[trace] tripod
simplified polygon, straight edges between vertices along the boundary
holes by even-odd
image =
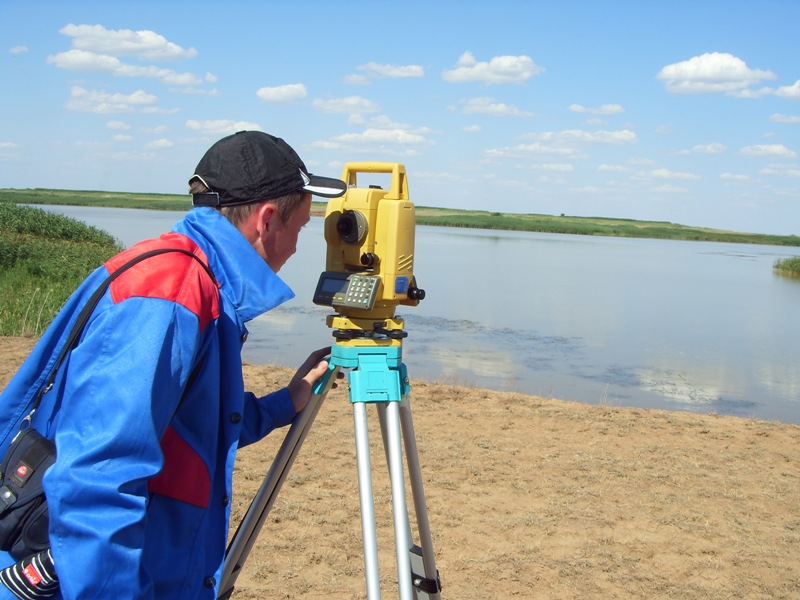
[[[261,486],[227,549],[218,599],[228,599],[233,593],[235,582],[318,412],[340,369],[349,369],[350,399],[353,408],[365,568],[368,598],[374,600],[380,599],[377,543],[367,423],[367,404],[376,404],[391,481],[399,596],[402,600],[441,600],[441,587],[435,564],[431,535],[408,393],[410,389],[406,369],[401,358],[401,347],[398,340],[387,340],[386,344],[356,339],[334,343],[328,371],[315,388],[309,404],[294,420]],[[405,448],[409,477],[421,546],[412,543],[406,499],[401,438]]]

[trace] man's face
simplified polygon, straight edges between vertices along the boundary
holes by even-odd
[[[266,255],[266,261],[276,273],[296,251],[297,242],[300,231],[310,220],[311,194],[306,194],[305,198],[292,213],[287,222],[283,223],[277,214],[271,219],[269,233],[264,241],[264,248]]]

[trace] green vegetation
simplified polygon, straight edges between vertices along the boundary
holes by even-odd
[[[40,335],[70,295],[87,274],[121,249],[121,245],[107,233],[74,220],[35,208],[15,205],[9,202],[0,201],[0,335]]]
[[[537,214],[516,214],[478,211],[451,210],[423,207],[417,207],[417,223],[425,225],[436,225],[450,227],[463,227],[544,232],[566,234],[705,241],[794,246],[800,246],[800,236],[795,235],[785,236],[743,233],[705,228],[693,227],[665,222],[657,222],[595,217],[556,216]]]
[[[189,195],[126,193],[95,191],[77,191],[34,188],[35,189],[0,189],[0,201],[7,201],[20,204],[63,205],[91,206],[104,207],[183,211],[191,209],[191,201]]]
[[[800,277],[800,257],[794,257],[776,261],[774,265],[774,270],[781,274],[796,277]]]
[[[557,216],[537,214],[522,214],[437,208],[416,206],[417,223],[421,225],[527,231],[568,234],[726,242],[792,246],[800,246],[800,235],[782,236],[744,233],[686,226],[667,222],[655,222],[593,217]],[[0,201],[19,203],[75,205],[187,211],[191,206],[187,195],[121,193],[116,192],[38,189],[0,189]],[[315,202],[312,209],[317,214],[324,212],[325,203]]]

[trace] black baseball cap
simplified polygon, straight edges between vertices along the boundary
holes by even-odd
[[[334,198],[343,195],[347,188],[345,183],[339,179],[311,175],[296,152],[282,139],[260,131],[240,131],[218,141],[210,147],[198,164],[189,183],[197,177],[212,193],[193,194],[193,203],[197,206],[231,206],[275,198],[302,190],[321,197]]]

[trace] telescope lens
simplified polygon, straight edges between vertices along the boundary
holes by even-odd
[[[363,214],[357,211],[348,210],[343,213],[336,223],[336,229],[343,242],[348,243],[359,243],[364,237],[366,233],[367,225],[366,219]]]
[[[337,223],[336,227],[337,231],[341,237],[348,241],[347,238],[351,236],[354,226],[353,220],[347,217],[349,215],[343,215]]]

